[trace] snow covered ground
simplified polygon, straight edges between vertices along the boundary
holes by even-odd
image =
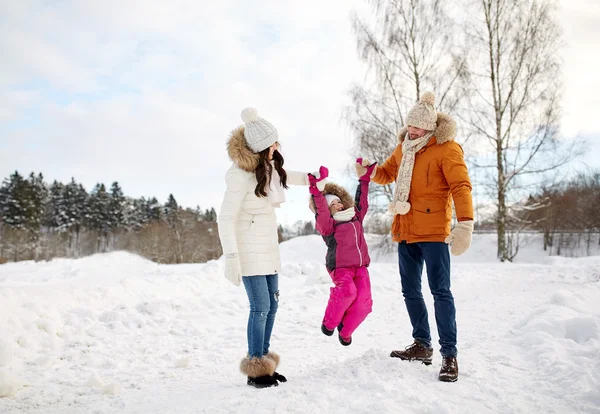
[[[453,289],[458,311],[460,380],[455,384],[438,383],[439,354],[430,367],[389,358],[389,351],[409,345],[411,329],[402,298],[395,256],[371,254],[378,260],[370,266],[375,310],[354,335],[352,346],[343,348],[334,337],[324,337],[319,328],[330,285],[322,263],[324,245],[318,236],[307,236],[282,244],[284,267],[280,281],[280,308],[271,347],[283,357],[279,370],[290,380],[276,388],[259,390],[248,387],[237,366],[245,352],[246,298],[243,288],[235,288],[222,277],[223,265],[219,260],[200,265],[158,265],[131,254],[117,252],[76,260],[56,260],[46,263],[25,262],[0,266],[0,396],[0,413],[336,413],[577,413],[600,413],[600,257],[573,259],[548,257],[534,250],[520,257],[520,263],[495,263],[495,247],[487,236],[477,236],[470,252],[453,263]],[[432,301],[429,294],[425,298],[432,311]],[[435,324],[429,312],[435,339]]]

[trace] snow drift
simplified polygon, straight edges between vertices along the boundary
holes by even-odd
[[[439,354],[430,368],[389,358],[389,352],[411,343],[410,326],[404,306],[394,251],[379,255],[372,249],[373,312],[355,334],[352,346],[343,349],[335,338],[323,337],[319,329],[331,283],[323,265],[324,245],[319,236],[308,236],[283,243],[280,306],[271,348],[282,356],[281,372],[290,380],[274,389],[256,390],[246,386],[237,364],[244,354],[247,301],[242,288],[235,288],[222,277],[223,262],[215,261],[199,265],[159,265],[127,253],[117,252],[75,260],[56,260],[45,263],[28,262],[0,265],[0,397],[0,411],[13,413],[126,412],[155,413],[232,412],[395,412],[447,413],[460,412],[600,412],[600,257],[575,259],[549,258],[542,253],[524,256],[520,263],[495,263],[495,246],[484,238],[475,240],[471,252],[453,262],[453,289],[457,306],[460,380],[454,384],[438,383]],[[432,300],[423,281],[435,341],[435,326]]]

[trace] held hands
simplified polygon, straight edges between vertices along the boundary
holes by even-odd
[[[475,221],[471,220],[466,221],[458,222],[450,234],[445,240],[446,244],[451,244],[451,253],[455,256],[459,256],[466,252],[471,245],[472,235],[474,227],[474,222]]]
[[[241,266],[237,252],[233,254],[227,254],[225,257],[226,262],[225,263],[225,276],[230,282],[236,286],[240,286],[242,278]]]
[[[318,172],[310,173],[308,175],[309,187],[309,191],[313,194],[322,192],[324,190],[328,175],[328,170],[325,166],[321,166]]]
[[[370,164],[368,160],[361,158],[357,158],[355,166],[357,175],[361,181],[370,181],[374,177],[376,173],[377,163]]]

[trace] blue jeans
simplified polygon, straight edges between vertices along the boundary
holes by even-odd
[[[401,242],[398,247],[399,264],[403,294],[413,329],[412,336],[426,347],[431,347],[431,339],[427,308],[424,301],[421,289],[421,280],[424,261],[427,268],[427,274],[430,290],[434,298],[435,317],[439,336],[440,351],[443,357],[456,357],[457,353],[456,345],[457,341],[456,314],[453,296],[450,290],[450,260],[448,244],[441,242],[434,242],[412,243]]]
[[[242,278],[248,297],[250,308],[247,330],[248,350],[248,354],[251,358],[255,356],[259,358],[269,353],[270,339],[273,328],[278,305],[279,292],[278,287],[278,274],[262,276],[251,276]]]

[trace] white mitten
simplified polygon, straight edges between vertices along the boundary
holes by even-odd
[[[241,284],[242,278],[241,266],[237,252],[234,254],[229,254],[225,256],[225,276],[230,282],[236,286],[238,286]]]
[[[474,228],[474,221],[472,220],[466,221],[458,222],[450,234],[445,240],[446,244],[451,244],[451,251],[452,255],[459,256],[466,252],[469,248],[471,244],[473,230]]]
[[[390,203],[388,209],[392,214],[399,215],[405,215],[409,212],[411,208],[411,204],[410,203],[406,201],[406,202],[405,202],[398,201]]]

